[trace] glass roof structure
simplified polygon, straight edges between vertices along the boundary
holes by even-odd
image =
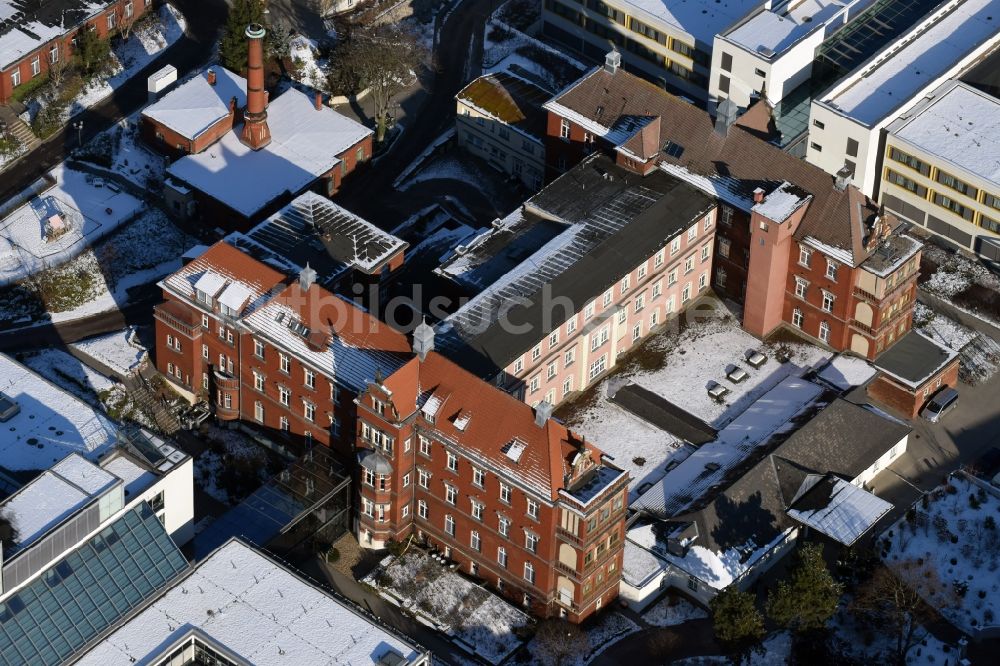
[[[119,518],[80,547],[50,567],[32,582],[0,603],[0,666],[46,666],[59,664],[160,590],[177,575],[187,570],[188,563],[147,504],[143,503]]]

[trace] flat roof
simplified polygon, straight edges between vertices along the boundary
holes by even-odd
[[[15,542],[13,548],[4,553],[6,559],[15,552],[25,549],[67,518],[75,513],[118,483],[119,478],[75,454],[71,454],[26,485],[0,505],[0,516],[9,521],[15,532]]]
[[[685,410],[675,405],[663,397],[637,384],[628,384],[617,391],[610,397],[610,401],[643,420],[675,436],[695,445],[704,444],[716,440],[718,432],[707,423]]]
[[[124,481],[124,490],[126,502],[140,494],[155,484],[158,479],[159,475],[147,467],[140,464],[128,456],[119,452],[112,458],[102,463],[101,467]]]
[[[286,193],[298,194],[341,162],[340,155],[373,133],[371,129],[325,106],[317,110],[313,99],[293,87],[269,102],[267,120],[272,142],[255,152],[239,140],[242,124],[226,133],[219,141],[200,153],[183,156],[168,168],[169,176],[184,182],[246,217],[251,217],[274,200]]]
[[[1000,186],[1000,100],[959,81],[949,81],[937,89],[929,101],[889,127],[890,134],[960,169]]]
[[[984,44],[1000,42],[1000,0],[952,0],[897,40],[883,49],[820,100],[821,104],[828,106],[869,127],[876,125],[900,107],[908,103],[925,87],[946,74],[949,70]]]
[[[715,36],[744,17],[760,4],[760,0],[717,0],[713,3],[702,0],[613,0],[613,4],[630,8],[636,10],[635,17],[643,21],[654,20],[668,24],[680,31],[689,34],[702,43],[711,45]]]
[[[929,338],[916,331],[910,331],[874,360],[874,366],[884,373],[914,389],[928,380],[957,357],[958,353],[941,346]]]
[[[722,35],[724,39],[764,58],[769,60],[781,55],[785,51],[807,36],[818,30],[823,31],[827,25],[841,18],[847,13],[857,7],[869,4],[873,0],[801,0],[797,2],[792,2],[777,11],[763,9],[735,27]]]
[[[381,626],[376,620],[300,578],[241,541],[230,540],[173,585],[142,611],[119,626],[77,662],[81,666],[112,666],[155,661],[178,639],[194,629],[242,659],[259,666],[296,664],[377,663],[392,651],[408,664],[426,657],[426,650]]]
[[[90,406],[6,355],[0,353],[0,391],[20,406],[20,412],[0,425],[3,435],[0,439],[0,466],[9,470],[20,471],[47,469],[71,453],[79,453],[93,460],[113,446],[117,437],[117,426]]]

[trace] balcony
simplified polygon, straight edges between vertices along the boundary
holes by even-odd
[[[567,542],[582,546],[584,543],[583,539],[567,530],[561,527],[556,527],[556,536]]]
[[[185,334],[189,337],[194,337],[196,331],[199,327],[184,321],[169,313],[164,306],[165,304],[154,306],[154,317],[174,329]]]
[[[566,564],[560,561],[556,560],[555,565],[556,570],[569,575],[578,580],[581,578],[582,574],[577,569]]]
[[[226,372],[217,369],[213,372],[217,388],[221,390],[235,391],[239,389],[239,382],[238,378]]]

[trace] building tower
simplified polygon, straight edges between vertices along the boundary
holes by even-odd
[[[267,123],[267,94],[264,88],[263,53],[263,42],[266,32],[260,24],[253,23],[248,26],[245,33],[248,39],[247,105],[244,115],[244,125],[240,138],[241,142],[254,150],[259,150],[270,143],[271,137]]]

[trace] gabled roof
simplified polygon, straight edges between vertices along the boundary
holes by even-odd
[[[749,211],[753,204],[752,191],[759,186],[769,193],[784,181],[794,184],[814,197],[797,232],[798,237],[812,237],[819,243],[842,253],[847,262],[856,267],[870,255],[864,245],[865,223],[878,213],[878,207],[853,186],[837,191],[832,177],[821,169],[783,151],[736,124],[725,133],[717,132],[713,120],[707,112],[683,101],[653,84],[620,69],[611,74],[604,68],[596,68],[544,105],[550,112],[574,122],[618,147],[623,137],[618,129],[624,119],[657,116],[661,118],[658,162],[665,171],[691,183],[731,205]]]
[[[546,114],[541,105],[551,96],[547,91],[506,71],[500,71],[481,76],[471,82],[455,96],[459,101],[474,108],[479,111],[504,123],[514,126],[528,134],[541,140],[546,134]]]
[[[207,78],[207,72],[200,72],[190,79],[179,85],[142,111],[142,115],[176,132],[187,139],[194,139],[229,115],[231,99],[236,98],[236,109],[242,109],[246,104],[246,79],[222,67],[213,67],[216,77],[216,84],[210,84]]]
[[[96,15],[111,4],[109,0],[0,0],[0,69],[5,69],[10,65],[41,47],[58,36],[72,32],[87,19]]]
[[[471,457],[485,460],[545,497],[555,500],[566,486],[565,477],[572,472],[571,460],[585,448],[595,463],[601,461],[601,452],[552,418],[546,419],[543,426],[537,425],[534,411],[530,406],[484,381],[433,350],[423,361],[415,358],[384,380],[382,386],[391,393],[391,399],[402,420],[419,410],[433,413],[433,428],[441,436],[468,451]],[[610,482],[622,477],[615,475]]]

